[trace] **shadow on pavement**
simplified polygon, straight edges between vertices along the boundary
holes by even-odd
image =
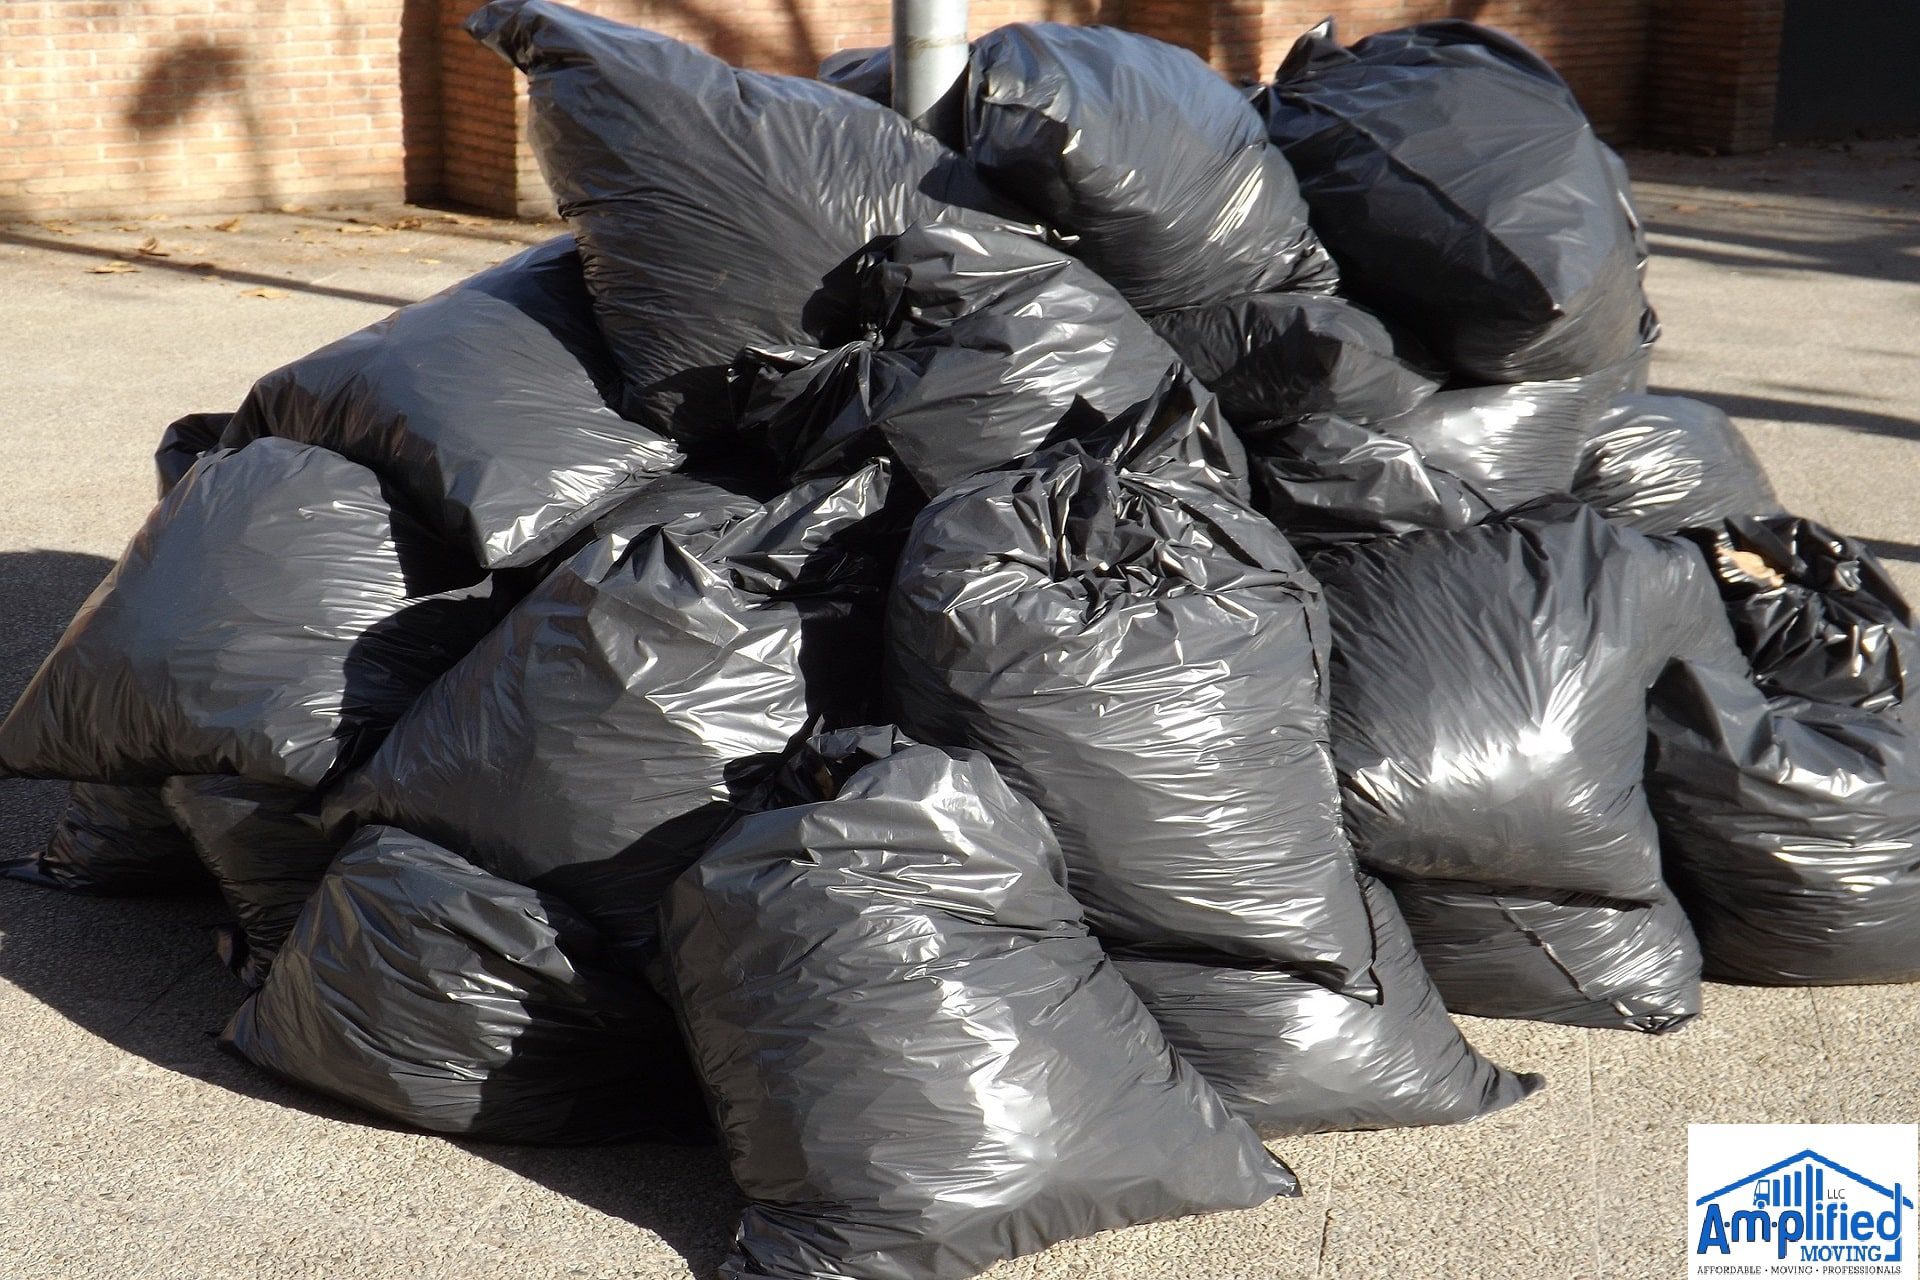
[[[1902,439],[1920,441],[1920,420],[1848,408],[1833,404],[1708,390],[1663,386],[1654,389],[1656,394],[1685,396],[1713,404],[1735,418],[1831,426]]]
[[[165,258],[140,257],[141,269],[151,269],[198,277],[216,277],[221,280],[391,307],[405,306],[419,299],[339,287],[228,267],[217,263],[187,263]],[[127,259],[130,254],[125,250],[65,242],[58,239],[25,234],[17,229],[0,229],[0,243],[12,244],[40,251],[103,259]]]
[[[217,1036],[246,993],[213,954],[213,929],[226,918],[222,903],[210,894],[139,898],[96,898],[0,879],[0,981],[11,984],[91,1035],[172,1072],[320,1117],[392,1131],[393,1127],[345,1104],[293,1087],[218,1049]],[[718,1147],[641,1145],[545,1149],[456,1140],[459,1149],[653,1234],[683,1257],[697,1276],[711,1275],[726,1252],[741,1204]],[[59,551],[0,552],[0,598],[10,604],[0,635],[0,707],[9,708],[111,562],[99,556]],[[31,854],[42,848],[66,800],[62,783],[0,779],[0,860]],[[249,1134],[234,1134],[237,1159],[248,1155]]]

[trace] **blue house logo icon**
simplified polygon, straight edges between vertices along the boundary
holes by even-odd
[[[1901,1183],[1881,1184],[1809,1147],[1694,1200],[1705,1211],[1694,1245],[1694,1255],[1734,1261],[1770,1256],[1775,1261],[1900,1264],[1914,1203]]]

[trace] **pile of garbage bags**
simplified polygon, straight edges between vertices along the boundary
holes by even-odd
[[[176,421],[157,450],[163,498],[0,725],[0,768],[75,784],[47,850],[7,874],[86,893],[219,892],[232,918],[217,951],[248,990],[222,1042],[267,1070],[405,1125],[496,1141],[722,1140],[748,1204],[727,1276],[957,1277],[1091,1231],[1298,1194],[1264,1137],[1473,1120],[1542,1086],[1479,1055],[1449,1013],[1664,1033],[1698,1015],[1702,977],[1778,985],[1920,979],[1920,748],[1901,716],[1919,649],[1907,604],[1862,543],[1787,512],[1723,413],[1645,388],[1656,325],[1641,288],[1647,253],[1623,173],[1554,71],[1504,35],[1447,20],[1340,44],[1325,25],[1303,37],[1270,84],[1242,93],[1187,51],[1114,29],[1016,23],[981,37],[939,138],[888,110],[885,54],[836,57],[818,82],[739,70],[680,42],[538,0],[494,0],[467,25],[529,77],[533,142],[571,231],[261,378],[236,411]]]

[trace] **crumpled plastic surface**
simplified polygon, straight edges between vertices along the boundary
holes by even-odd
[[[944,215],[983,225],[1002,225],[1002,203],[982,186],[970,165],[889,109],[814,81],[742,70],[670,37],[594,17],[546,0],[495,0],[469,18],[466,29],[528,74],[531,139],[543,173],[580,246],[596,313],[625,378],[618,406],[626,417],[687,443],[714,443],[730,430],[724,368],[747,346],[838,345],[859,336],[851,286],[851,261],[874,239]]]
[[[1710,979],[1774,985],[1920,981],[1920,742],[1894,716],[1795,698],[1765,698],[1732,662],[1680,665],[1656,689],[1647,788],[1665,845],[1667,872],[1694,922]]]
[[[163,433],[154,455],[158,484],[158,497],[164,500],[202,455],[217,446],[233,415],[228,413],[200,413],[186,415],[171,423]]]
[[[1161,312],[1150,323],[1205,385],[1220,397],[1223,413],[1235,425],[1291,422],[1312,414],[1333,414],[1360,425],[1405,415],[1437,390],[1438,381],[1398,350],[1393,336],[1382,322],[1342,298],[1309,294],[1269,293],[1234,296],[1216,303]]]
[[[160,789],[166,811],[186,834],[201,862],[212,875],[238,925],[238,938],[223,949],[222,959],[249,988],[261,986],[280,947],[339,848],[322,830],[317,802],[309,792],[223,775],[191,775],[172,778]]]
[[[1414,445],[1429,465],[1465,480],[1497,508],[1511,507],[1572,490],[1585,439],[1640,363],[1637,356],[1625,364],[1582,377],[1440,391],[1401,416],[1375,421],[1375,430]]]
[[[1391,321],[1406,324],[1457,372],[1478,381],[1502,383],[1581,376],[1627,358],[1652,328],[1640,284],[1637,224],[1613,154],[1600,142],[1565,84],[1547,65],[1506,36],[1469,23],[1439,20],[1370,36],[1344,50],[1328,25],[1302,36],[1259,101],[1271,136],[1285,152],[1311,211],[1313,225],[1341,268],[1343,291]]]
[[[1261,424],[1242,431],[1260,509],[1299,547],[1313,547],[1401,535],[1422,530],[1456,530],[1474,525],[1492,513],[1494,505],[1469,482],[1429,464],[1421,450],[1404,440],[1332,415],[1314,415],[1291,424]]]
[[[1336,989],[1370,996],[1371,931],[1356,889],[1326,737],[1324,666],[1328,631],[1317,587],[1288,542],[1256,513],[1196,485],[1126,472],[1072,448],[948,491],[920,516],[903,554],[889,606],[887,692],[905,730],[919,738],[985,750],[1010,784],[1040,807],[1062,844],[1074,893],[1108,950],[1288,969]]]
[[[1362,861],[1399,887],[1406,882],[1527,901],[1525,913],[1481,911],[1489,931],[1472,988],[1449,987],[1445,969],[1433,974],[1453,1012],[1662,1029],[1697,1011],[1697,989],[1659,1010],[1651,997],[1676,988],[1671,967],[1651,963],[1653,955],[1682,956],[1684,944],[1649,926],[1655,912],[1621,912],[1610,935],[1595,936],[1610,918],[1563,894],[1651,908],[1665,897],[1658,835],[1641,785],[1647,742],[1646,693],[1672,661],[1726,644],[1726,627],[1706,571],[1690,547],[1647,539],[1571,501],[1532,507],[1473,528],[1337,548],[1315,557],[1312,567],[1326,591],[1333,623],[1332,730],[1348,828]],[[1457,943],[1466,919],[1447,919],[1433,902],[1407,913],[1418,946],[1431,918]],[[1516,931],[1550,953],[1552,966],[1497,963]],[[1659,979],[1646,993],[1622,995],[1615,977],[1624,971]],[[1561,948],[1551,920],[1577,912],[1573,943]]]
[[[454,854],[396,829],[372,825],[352,838],[313,896],[260,991],[243,1004],[225,1031],[222,1043],[266,1070],[398,1122],[437,1132],[493,1141],[571,1143],[688,1137],[700,1133],[699,1099],[670,1016],[648,990],[608,964],[594,928],[561,902],[485,873]]]
[[[471,859],[484,870],[559,896],[588,916],[637,972],[652,954],[659,894],[695,858],[729,815],[737,789],[819,715],[840,722],[868,718],[878,677],[880,603],[887,563],[870,531],[888,493],[888,466],[876,462],[849,477],[812,481],[766,503],[707,504],[713,489],[694,480],[702,511],[684,515],[672,496],[680,477],[657,482],[617,515],[621,521],[551,574],[471,654],[425,692],[366,766],[344,780],[327,799],[326,820],[338,832],[362,821],[399,825]]]
[[[985,179],[1075,240],[1075,252],[1144,313],[1277,289],[1333,290],[1338,274],[1312,227],[1291,170],[1243,93],[1187,49],[1115,28],[1017,22],[984,35],[972,44],[965,107],[966,154]]]
[[[1689,535],[1706,556],[1724,600],[1737,642],[1764,692],[1883,712],[1904,704],[1920,649],[1910,608],[1880,560],[1862,542],[1799,516],[1735,517]]]
[[[152,786],[181,773],[237,773],[263,782],[311,789],[365,755],[426,685],[472,645],[498,616],[485,584],[467,589],[478,575],[390,502],[372,472],[323,449],[265,438],[237,451],[218,451],[203,458],[148,519],[115,568],[87,600],[0,728],[0,767],[19,775]]]
[[[1645,902],[1572,892],[1437,880],[1389,882],[1431,981],[1456,1011],[1580,1026],[1618,1027],[1659,1034],[1681,1028],[1701,1010],[1702,953],[1686,913],[1668,886]]]
[[[1588,426],[1571,492],[1609,516],[1650,534],[1670,534],[1691,528],[1711,526],[1728,517],[1779,513],[1781,506],[1755,454],[1724,412],[1710,405],[1683,397],[1628,394],[1616,398],[1604,413]]]
[[[1365,901],[1343,830],[1327,741],[1324,678],[1326,621],[1316,585],[1286,541],[1249,509],[1178,476],[1142,476],[1069,449],[951,490],[921,514],[902,560],[889,613],[888,692],[909,732],[986,751],[1012,786],[1038,805],[1061,841],[1071,887],[1093,929],[1177,1045],[1240,1113],[1268,1134],[1461,1120],[1520,1098],[1527,1088],[1475,1055],[1448,1020],[1392,918]],[[1400,950],[1384,960],[1374,952],[1379,937]]]
[[[1459,1123],[1512,1105],[1544,1086],[1544,1078],[1498,1068],[1473,1049],[1447,1014],[1390,893],[1377,880],[1361,874],[1360,886],[1372,928],[1376,1002],[1340,994],[1286,972],[1146,958],[1119,958],[1115,963],[1156,1017],[1176,1051],[1213,1083],[1230,1106],[1270,1138],[1333,1130],[1364,1130]]]
[[[46,847],[37,855],[0,862],[0,876],[79,893],[118,896],[196,892],[208,888],[206,876],[186,838],[165,809],[159,788],[75,783],[70,790],[68,803]]]
[[[820,63],[816,77],[822,82],[885,106],[890,106],[892,97],[891,46],[842,49],[829,54]]]
[[[531,565],[632,490],[681,463],[681,452],[670,440],[618,416],[606,401],[617,392],[618,374],[592,315],[578,251],[565,235],[535,247],[270,373],[256,382],[223,437],[229,447],[268,435],[324,446],[377,472],[437,533],[469,547],[477,563],[492,568]]]
[[[942,1280],[974,1275],[994,1262],[1107,1228],[1210,1210],[1251,1207],[1298,1189],[1292,1176],[1167,1044],[1085,927],[1078,906],[1062,887],[1062,857],[1039,813],[1004,784],[983,754],[918,745],[888,727],[821,735],[794,754],[767,809],[741,817],[669,892],[662,912],[677,1003],[747,1207],[723,1278]]]
[[[883,451],[930,497],[970,474],[1024,458],[1053,441],[1097,435],[1130,410],[1160,393],[1180,359],[1111,287],[1077,260],[1035,240],[1013,234],[936,224],[912,228],[875,254],[862,273],[862,296],[874,337],[830,352],[750,351],[733,367],[743,437],[764,443],[783,472],[803,476],[844,468]],[[1212,432],[1223,468],[1245,469],[1229,432],[1217,425]],[[1195,397],[1212,400],[1206,389],[1195,387]]]

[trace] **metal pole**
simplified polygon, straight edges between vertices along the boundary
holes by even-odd
[[[955,121],[945,118],[957,112],[958,96],[954,91],[967,69],[968,49],[967,38],[968,0],[893,0],[892,70],[893,74],[892,104],[897,111],[937,134],[946,134]]]

